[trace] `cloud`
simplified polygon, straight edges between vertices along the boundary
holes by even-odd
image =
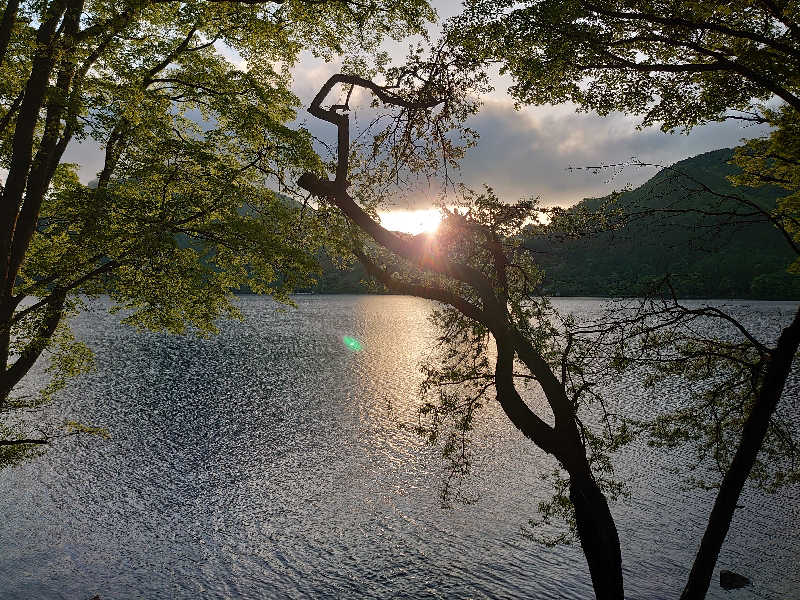
[[[61,162],[70,163],[76,163],[80,165],[79,172],[80,181],[85,184],[96,178],[98,172],[102,170],[105,156],[104,152],[95,140],[88,138],[86,140],[80,141],[74,141],[69,144],[66,149]]]
[[[655,173],[655,169],[627,169],[611,178],[612,172],[603,170],[598,174],[568,168],[625,162],[633,157],[645,162],[669,164],[710,150],[738,145],[742,137],[752,137],[765,133],[764,127],[743,127],[737,121],[696,127],[690,135],[664,133],[654,128],[638,131],[635,119],[617,113],[604,118],[593,114],[576,113],[572,105],[527,107],[517,112],[505,91],[509,80],[494,73],[497,90],[486,99],[481,111],[467,123],[481,135],[478,144],[463,161],[460,179],[470,187],[479,188],[485,183],[493,187],[501,197],[510,201],[529,196],[540,196],[545,204],[570,205],[585,197],[604,195],[627,184],[640,185]],[[333,145],[335,139],[335,128],[308,115],[306,108],[322,84],[342,67],[340,60],[328,63],[306,51],[293,69],[293,91],[302,101],[294,124],[307,127],[313,135]],[[94,141],[70,144],[63,160],[82,164],[81,179],[86,183],[102,168],[103,153]],[[403,208],[428,208],[437,199],[438,187],[424,187],[402,202]],[[373,112],[364,107],[368,93],[361,91],[353,95],[351,106],[362,106],[356,113],[363,125]],[[320,144],[317,148],[321,153],[325,148]]]
[[[322,59],[314,56],[310,51],[303,51],[297,64],[291,69],[292,77],[292,90],[300,99],[303,106],[307,106],[319,90],[323,83],[331,76],[339,72],[342,65],[341,60],[326,62]]]
[[[740,145],[742,138],[764,135],[766,127],[742,126],[742,122],[734,121],[697,127],[689,134],[666,134],[655,128],[637,130],[637,119],[618,113],[603,117],[593,114],[577,113],[573,105],[529,107],[516,111],[506,91],[511,79],[496,72],[491,76],[497,90],[486,98],[479,114],[469,120],[468,125],[479,133],[480,140],[463,162],[460,179],[470,187],[479,188],[486,182],[508,201],[530,196],[540,196],[545,204],[571,205],[586,197],[601,196],[629,185],[638,186],[654,175],[657,168],[627,168],[621,171],[604,170],[594,174],[579,167],[624,163],[634,157],[643,162],[667,165],[712,150]],[[341,67],[340,62],[327,63],[306,53],[293,71],[293,89],[303,102],[297,119],[316,136],[333,145],[335,132],[333,127],[309,116],[305,108],[323,83]],[[421,189],[402,201],[403,209],[426,208],[436,201],[438,188]],[[362,109],[358,112],[365,123],[372,112]],[[351,105],[356,106],[367,99],[353,95]]]
[[[490,98],[469,124],[481,135],[477,147],[472,149],[462,165],[462,179],[473,188],[485,183],[491,186],[503,197],[512,200],[528,196],[540,196],[545,204],[570,205],[585,197],[604,195],[627,184],[639,185],[652,176],[656,170],[628,168],[611,178],[613,171],[607,169],[595,175],[585,170],[569,168],[621,163],[635,157],[641,161],[668,165],[688,157],[719,148],[739,145],[741,138],[764,134],[765,128],[743,128],[738,121],[697,127],[689,135],[664,133],[654,128],[637,131],[635,119],[619,114],[602,117],[593,114],[575,113],[571,106],[550,106],[527,108],[515,112],[512,102]]]

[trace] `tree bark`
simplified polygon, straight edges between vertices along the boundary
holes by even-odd
[[[766,436],[770,419],[778,404],[786,381],[790,373],[793,359],[800,345],[800,308],[790,325],[782,331],[776,347],[771,353],[764,378],[753,406],[743,428],[742,437],[733,460],[724,477],[718,493],[702,540],[685,587],[680,600],[701,600],[706,596],[720,552],[735,512],[738,500]]]
[[[621,552],[618,533],[606,499],[594,480],[588,476],[570,476],[570,498],[574,507],[577,529],[582,548],[587,561],[595,593],[597,600],[624,600]]]
[[[19,4],[19,0],[9,0],[3,13],[2,19],[0,21],[0,66],[4,62],[7,50],[10,42],[11,36],[16,20]]]
[[[84,0],[68,0],[68,7],[63,18],[60,51],[63,56],[60,61],[55,88],[59,95],[47,102],[45,122],[41,140],[28,174],[24,199],[16,219],[7,273],[7,285],[12,288],[35,230],[41,206],[45,195],[61,157],[72,135],[72,128],[68,123],[64,128],[63,139],[59,140],[61,129],[61,122],[67,109],[69,90],[76,68],[75,58],[73,52]]]
[[[32,153],[34,134],[55,60],[56,49],[54,40],[57,34],[56,28],[67,6],[62,0],[55,0],[48,8],[46,16],[39,28],[36,39],[39,49],[35,55],[16,123],[7,175],[0,202],[0,259],[3,263],[0,269],[0,301],[4,306],[9,303],[15,279],[10,277],[12,240],[32,160]]]
[[[30,370],[42,353],[46,349],[64,314],[64,295],[49,305],[35,336],[22,351],[14,363],[4,368],[0,375],[0,410],[2,410],[9,396],[14,388]]]

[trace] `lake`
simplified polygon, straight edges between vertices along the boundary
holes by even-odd
[[[416,423],[420,363],[432,351],[431,302],[400,296],[297,296],[298,308],[279,313],[269,299],[242,297],[238,301],[246,319],[221,324],[221,334],[207,340],[133,331],[119,325],[101,300],[73,322],[75,333],[96,352],[97,369],[73,381],[46,412],[53,424],[68,419],[107,427],[113,437],[77,436],[64,439],[43,456],[0,472],[0,599],[175,598],[592,598],[587,566],[578,545],[549,549],[525,538],[521,532],[548,491],[540,478],[554,463],[517,432],[494,403],[487,407],[477,428],[474,471],[464,485],[472,503],[443,508],[439,497],[445,469],[439,453],[405,425]],[[626,449],[618,461],[632,496],[611,505],[621,537],[627,597],[634,599],[678,598],[710,509],[713,493],[685,489],[670,468],[681,464],[681,451],[655,450],[639,442]],[[717,566],[745,574],[755,582],[751,588],[725,593],[714,578],[709,598],[800,598],[800,492],[796,487],[771,495],[748,489]],[[774,336],[795,305],[770,302],[727,303],[761,334]],[[651,415],[663,399],[622,384],[612,390],[617,402]],[[562,309],[584,315],[597,314],[604,302],[591,299],[556,299]],[[783,404],[796,414],[798,391],[793,383]],[[342,344],[343,335],[356,337],[364,346],[358,353]]]

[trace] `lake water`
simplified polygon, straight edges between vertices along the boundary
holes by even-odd
[[[475,503],[442,508],[439,497],[444,468],[438,453],[402,424],[415,421],[420,362],[431,352],[432,335],[426,319],[433,305],[420,299],[387,296],[299,296],[297,310],[279,313],[269,300],[246,296],[239,301],[246,320],[222,324],[222,334],[207,340],[156,334],[138,334],[119,326],[100,301],[74,322],[75,332],[96,352],[97,370],[72,382],[47,412],[53,423],[66,418],[109,427],[111,440],[90,436],[68,437],[41,457],[0,473],[0,599],[177,598],[591,598],[587,566],[578,546],[548,549],[526,539],[520,532],[548,490],[539,477],[553,468],[550,461],[512,427],[496,405],[489,406],[478,427],[474,471],[466,485]],[[619,463],[633,495],[613,505],[622,543],[627,596],[636,600],[679,596],[714,494],[684,489],[668,468],[680,463],[680,452],[658,451],[639,444],[626,450]],[[754,587],[728,593],[713,582],[710,598],[800,598],[800,495],[795,487],[771,496],[750,489],[742,500],[718,566],[749,575]],[[794,305],[777,303],[735,303],[734,309],[764,334],[774,335]],[[622,385],[616,397],[646,415],[663,400]],[[557,299],[563,310],[594,314],[603,306],[599,300]],[[364,350],[352,353],[341,343],[346,334],[362,340]],[[784,404],[796,413],[798,390],[790,388]]]

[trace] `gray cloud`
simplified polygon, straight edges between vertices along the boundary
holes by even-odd
[[[472,188],[487,183],[503,197],[512,200],[525,196],[540,196],[545,204],[570,205],[585,197],[604,195],[627,184],[638,185],[654,175],[655,169],[629,167],[612,177],[614,171],[608,170],[595,174],[582,170],[568,170],[573,167],[621,163],[635,157],[641,161],[667,165],[710,150],[739,145],[741,138],[764,134],[765,129],[752,127],[744,128],[737,122],[708,125],[694,129],[689,135],[664,133],[654,128],[638,131],[635,120],[620,114],[603,117],[591,114],[575,113],[571,107],[537,107],[515,111],[511,103],[489,99],[479,114],[469,123],[481,136],[477,147],[472,149],[462,166],[462,178]]]
[[[603,171],[598,174],[568,168],[624,162],[634,156],[641,161],[667,165],[710,150],[738,145],[742,138],[764,134],[765,128],[742,127],[737,121],[695,128],[689,135],[664,133],[656,129],[636,130],[636,121],[623,115],[604,117],[574,113],[570,107],[537,107],[515,111],[511,102],[489,99],[480,112],[468,124],[481,135],[477,147],[471,149],[463,162],[460,177],[470,187],[479,188],[485,183],[493,187],[501,197],[510,201],[529,196],[540,196],[545,204],[570,205],[585,197],[604,195],[627,184],[640,185],[655,173],[655,169],[628,168],[611,178],[612,171]],[[102,167],[103,152],[93,140],[71,143],[62,160],[81,164],[80,178],[85,183],[93,179]],[[297,121],[308,128],[315,135],[333,144],[335,132],[333,127],[310,116],[301,108]],[[316,75],[321,83],[336,69],[333,65],[318,66],[303,79],[303,97],[311,96]],[[435,201],[437,189],[421,191],[403,203],[403,208],[428,207]]]
[[[89,138],[83,141],[74,141],[69,144],[62,158],[62,162],[69,163],[76,163],[80,165],[79,176],[81,182],[85,184],[96,178],[97,173],[103,168],[104,156],[104,152],[95,140]]]
[[[742,122],[734,121],[697,127],[689,134],[666,134],[655,128],[636,130],[637,119],[620,114],[601,117],[595,114],[576,113],[572,105],[528,107],[516,112],[506,92],[511,79],[496,72],[491,76],[497,90],[488,96],[480,112],[467,123],[480,134],[480,140],[463,162],[460,177],[469,187],[480,188],[484,182],[491,186],[504,198],[511,200],[529,196],[540,196],[545,204],[571,205],[585,197],[605,195],[628,184],[636,186],[650,178],[657,169],[628,167],[620,172],[602,171],[597,174],[568,168],[624,162],[634,157],[641,161],[666,165],[712,150],[740,145],[742,138],[764,135],[766,127],[742,126]],[[324,81],[339,69],[340,63],[325,63],[306,52],[294,71],[293,89],[304,104],[297,117],[314,135],[333,143],[334,128],[309,116],[305,111],[305,107]],[[437,196],[437,189],[424,190],[402,202],[403,208],[429,207]],[[440,14],[452,12],[452,5],[434,2]],[[393,60],[402,60],[399,44],[391,46]],[[370,111],[360,111],[365,117]]]

